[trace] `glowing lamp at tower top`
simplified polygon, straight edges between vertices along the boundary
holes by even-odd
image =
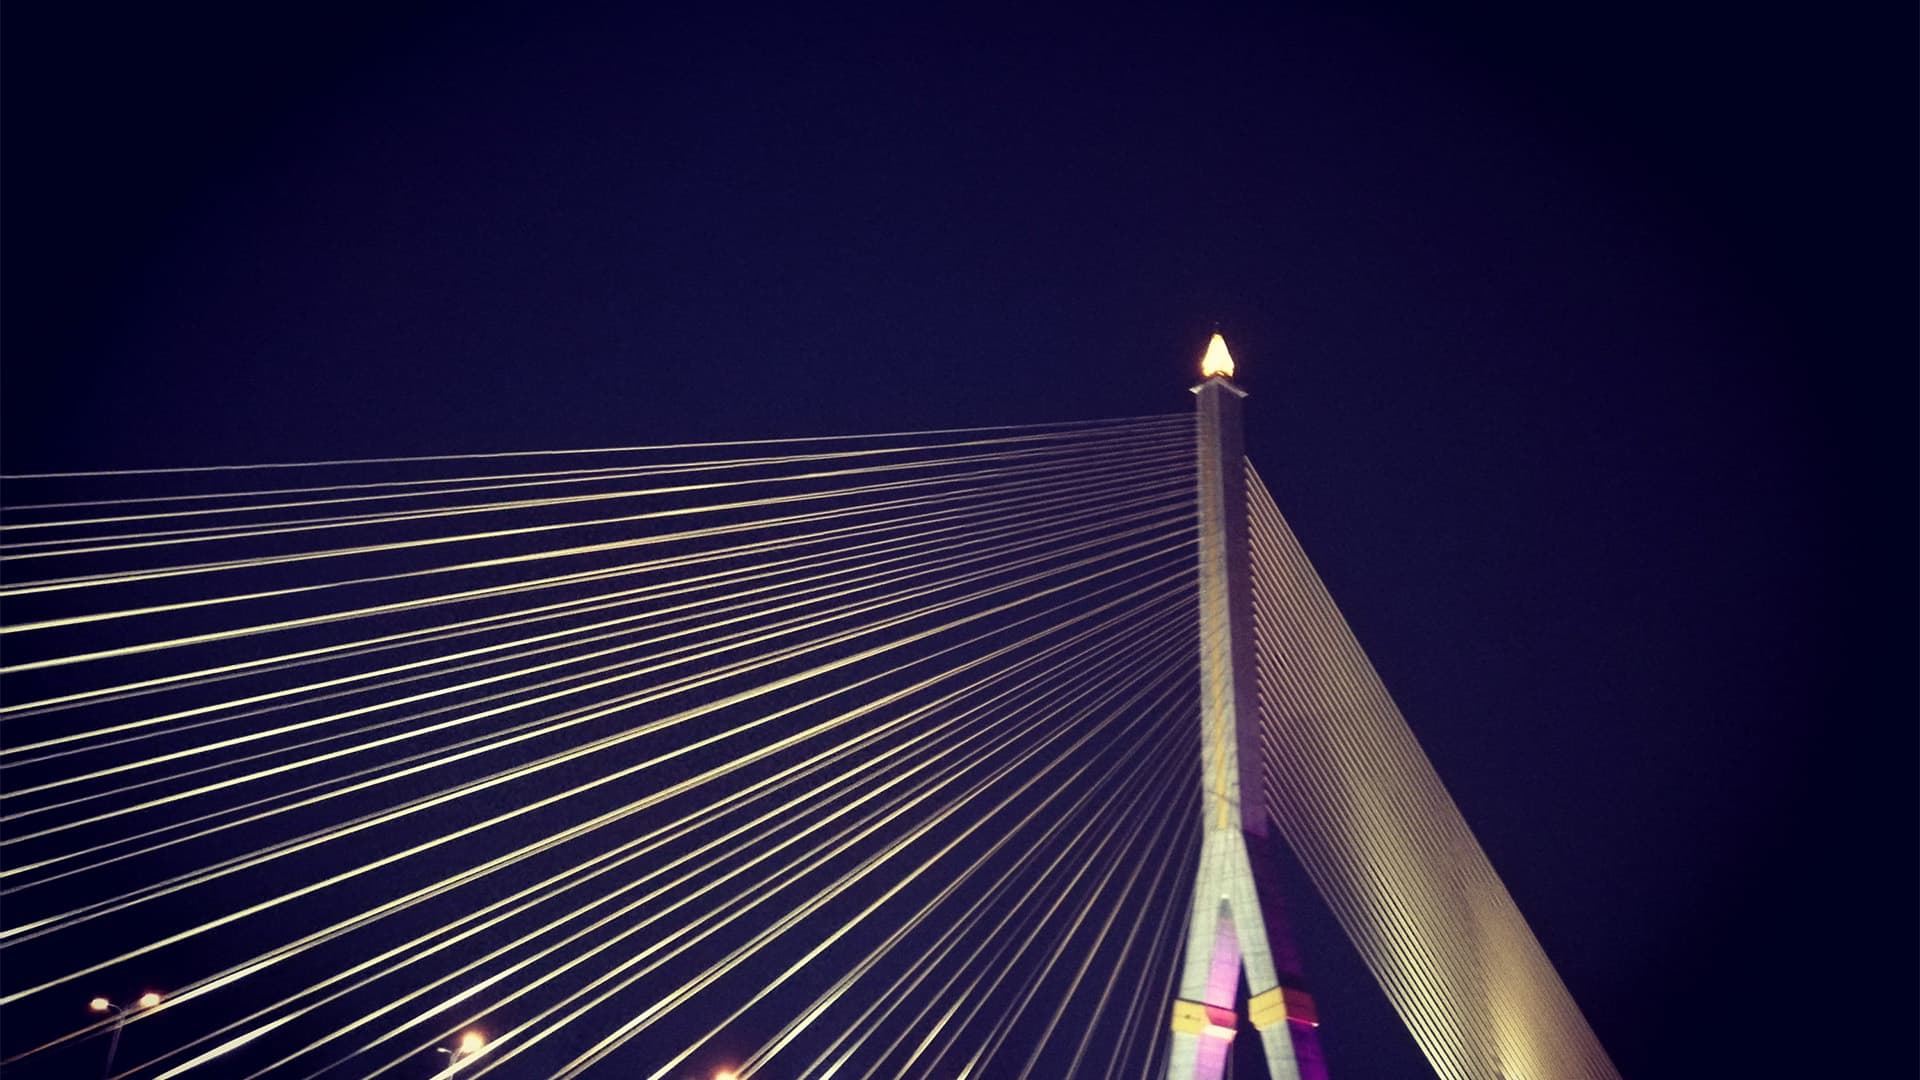
[[[1234,371],[1234,363],[1222,335],[1218,333],[1213,333],[1201,362],[1201,373],[1203,378],[1222,377],[1232,378]]]

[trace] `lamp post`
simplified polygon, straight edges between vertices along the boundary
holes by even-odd
[[[462,1034],[458,1043],[454,1048],[436,1047],[436,1052],[449,1055],[449,1067],[457,1065],[479,1053],[486,1043],[485,1035],[477,1030],[470,1029]]]
[[[122,1030],[129,1015],[129,1009],[116,1004],[104,997],[95,997],[89,1003],[89,1008],[96,1013],[114,1013],[115,1019],[112,1029],[103,1072],[103,1080],[110,1078]],[[153,992],[145,992],[135,1003],[136,1008],[150,1008],[159,1003],[161,996]]]

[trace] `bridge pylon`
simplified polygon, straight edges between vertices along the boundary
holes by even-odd
[[[1247,485],[1241,419],[1244,391],[1232,381],[1233,361],[1218,333],[1209,341],[1196,394],[1202,798],[1202,841],[1176,999],[1172,1008],[1168,1072],[1169,1080],[1220,1080],[1242,1018],[1236,1010],[1236,994],[1243,970],[1249,993],[1245,1021],[1260,1038],[1269,1076],[1276,1080],[1326,1080],[1316,1029],[1318,1022],[1282,912],[1269,816],[1263,795],[1260,728],[1256,690]]]

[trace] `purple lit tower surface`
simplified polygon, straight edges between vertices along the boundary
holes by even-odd
[[[1247,488],[1241,426],[1242,390],[1231,381],[1233,365],[1222,338],[1215,334],[1202,363],[1203,382],[1196,388],[1197,416],[1203,838],[1176,1002],[1172,1009],[1168,1075],[1173,1080],[1217,1080],[1222,1076],[1237,1027],[1236,991],[1243,968],[1250,991],[1246,1019],[1261,1040],[1268,1072],[1275,1080],[1327,1080],[1312,1000],[1303,987],[1299,961],[1281,912],[1267,809],[1262,798],[1260,726],[1256,703]]]

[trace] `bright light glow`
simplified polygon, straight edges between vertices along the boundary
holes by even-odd
[[[714,1076],[713,1080],[738,1080],[738,1074],[730,1069],[720,1069]]]
[[[158,1004],[161,999],[161,995],[155,992],[146,992],[138,1000],[138,1005],[143,1008],[150,1008]]]
[[[1230,377],[1234,374],[1234,363],[1221,334],[1215,333],[1211,337],[1201,364],[1201,376],[1208,378],[1217,376]]]
[[[476,1030],[468,1030],[462,1034],[459,1044],[459,1050],[462,1055],[469,1055],[477,1052],[484,1046],[486,1041],[484,1035]]]
[[[112,1007],[110,1001],[103,997],[94,997],[89,1003],[90,1010],[97,1012],[106,1012]]]

